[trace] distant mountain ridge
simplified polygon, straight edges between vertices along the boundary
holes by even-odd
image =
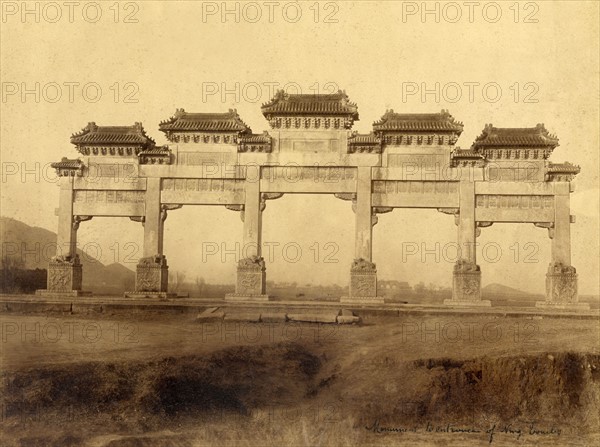
[[[532,301],[538,301],[542,295],[528,292],[496,283],[492,283],[481,288],[482,295],[487,299],[496,300],[494,299],[507,300]]]
[[[2,244],[2,260],[7,257],[17,261],[21,268],[28,269],[47,269],[48,262],[56,253],[56,233],[43,228],[28,225],[15,219],[0,216],[0,240]],[[133,290],[135,283],[135,273],[124,265],[117,263],[105,265],[90,255],[78,249],[78,253],[83,267],[83,289],[103,294],[120,294],[128,290]]]

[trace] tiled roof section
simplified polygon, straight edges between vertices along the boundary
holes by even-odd
[[[266,132],[260,134],[256,134],[244,135],[239,138],[239,143],[258,144],[267,144],[271,143],[272,137]]]
[[[166,146],[160,146],[141,151],[138,155],[138,159],[140,164],[171,164],[171,150]]]
[[[377,144],[381,143],[381,139],[373,133],[365,134],[359,134],[355,132],[348,137],[348,144],[357,145],[368,145]]]
[[[238,152],[259,152],[268,153],[272,151],[272,138],[266,131],[261,134],[255,134],[243,135],[239,137],[238,142]]]
[[[483,130],[482,134],[478,137],[473,144],[473,148],[501,148],[508,147],[512,148],[521,147],[549,147],[553,149],[559,145],[557,137],[548,133],[543,124],[538,124],[532,128],[496,128],[491,124],[487,124]]]
[[[51,167],[56,169],[57,174],[60,176],[69,176],[73,177],[76,175],[81,176],[83,171],[84,165],[82,161],[78,159],[68,159],[65,157],[63,157],[60,162],[51,163]]]
[[[381,153],[383,148],[381,140],[379,137],[372,133],[366,134],[360,134],[357,132],[353,132],[348,138],[348,153],[354,154],[355,153]]]
[[[572,164],[568,162],[560,163],[550,163],[546,166],[545,181],[572,181],[575,177],[581,170],[579,166]]]
[[[379,121],[373,123],[373,130],[378,131],[424,132],[452,132],[460,134],[464,127],[462,123],[455,120],[453,116],[446,110],[443,110],[439,113],[409,114],[404,114],[396,113],[392,110],[388,110]]]
[[[462,149],[458,148],[452,152],[451,155],[452,158],[466,158],[481,159],[485,157],[480,153],[474,150],[470,149]]]
[[[154,140],[146,134],[141,123],[137,122],[132,126],[97,126],[95,122],[90,122],[82,131],[71,136],[71,143],[77,146],[84,145],[132,145],[148,147],[155,144]]]
[[[164,132],[174,131],[179,132],[193,131],[251,133],[251,129],[244,123],[237,113],[236,109],[231,109],[227,112],[223,113],[189,113],[184,111],[184,109],[177,109],[175,115],[168,120],[164,121],[159,124],[159,129]]]
[[[549,163],[547,168],[547,172],[552,173],[567,173],[578,174],[581,170],[580,166],[572,164],[568,162],[562,163]]]
[[[77,159],[69,159],[65,157],[63,157],[60,162],[57,162],[51,163],[51,167],[57,169],[79,169],[83,167],[83,163],[81,160]]]
[[[261,107],[262,113],[267,117],[271,116],[288,115],[337,116],[348,116],[355,120],[359,120],[357,104],[350,102],[345,92],[341,90],[333,94],[289,94],[282,90],[279,90],[272,100]]]
[[[149,149],[147,149],[141,152],[137,155],[146,154],[167,154],[171,153],[171,152],[167,145],[162,145],[164,146],[156,146]]]
[[[462,149],[458,148],[451,152],[451,162],[452,166],[478,166],[485,162],[485,157],[480,153],[472,149]]]

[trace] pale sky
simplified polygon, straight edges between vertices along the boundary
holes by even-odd
[[[270,24],[266,3],[254,3],[262,8],[262,17],[252,24],[257,11],[241,3],[239,24],[234,15],[202,15],[202,2],[130,2],[121,4],[117,24],[112,2],[101,2],[103,16],[94,24],[94,10],[74,10],[71,24],[68,11],[40,10],[40,19],[9,9],[3,11],[1,54],[2,101],[1,105],[2,215],[55,231],[58,189],[42,168],[51,162],[78,155],[68,138],[92,120],[99,125],[130,125],[139,120],[159,145],[168,142],[158,130],[159,121],[169,118],[178,107],[190,112],[220,112],[235,107],[244,121],[257,133],[269,128],[259,109],[268,100],[274,84],[300,87],[302,93],[326,92],[331,84],[345,90],[359,108],[360,119],[353,128],[365,133],[391,107],[397,112],[437,112],[446,108],[466,126],[457,145],[468,148],[487,122],[499,127],[531,127],[541,122],[561,140],[551,159],[582,165],[572,197],[572,212],[578,220],[572,226],[572,262],[580,274],[580,293],[598,293],[599,263],[599,176],[598,2],[554,2],[520,3],[518,19],[512,2],[498,2],[502,15],[494,24],[495,9],[475,10],[470,22],[466,5],[459,20],[450,24],[457,12],[441,3],[439,24],[433,15],[406,15],[417,2],[339,2],[300,2],[301,17],[293,24],[296,10],[279,1]],[[354,217],[348,202],[321,195],[286,196],[268,203],[264,216],[263,240],[271,243],[273,260],[268,260],[267,280],[347,284],[354,248]],[[452,262],[446,244],[455,242],[456,228],[451,217],[432,210],[397,210],[381,216],[374,230],[374,259],[380,278],[451,285]],[[208,282],[233,282],[235,269],[233,254],[221,261],[220,250],[232,250],[241,239],[242,225],[238,214],[221,207],[187,207],[170,213],[165,236],[165,253],[172,269],[185,271],[189,279],[202,275]],[[498,224],[481,230],[479,259],[485,284],[496,282],[534,292],[542,292],[551,249],[546,230],[527,224]],[[108,263],[119,260],[135,267],[135,249],[142,241],[142,224],[115,218],[97,218],[80,226],[80,247],[101,248],[101,261]],[[221,7],[221,2],[204,2],[207,13]],[[38,82],[40,95],[21,95],[23,87],[34,91]],[[438,82],[440,94],[420,95],[423,88],[434,90]],[[220,252],[203,260],[203,253],[216,247]],[[240,93],[220,95],[224,88],[236,92]],[[22,2],[4,2],[18,8]],[[124,23],[126,16],[139,22]]]

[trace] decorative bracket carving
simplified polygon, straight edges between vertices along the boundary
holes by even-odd
[[[550,239],[554,239],[554,222],[536,222],[535,221],[534,226],[541,228],[547,228],[548,230],[548,234]]]
[[[234,211],[239,211],[240,213],[240,217],[242,222],[244,222],[245,218],[245,205],[241,204],[228,204],[230,205],[225,205],[226,209]]]
[[[356,197],[357,197],[356,193],[335,193],[334,196],[339,199],[348,201],[352,201],[352,208],[353,212],[356,212]]]
[[[454,215],[454,221],[455,225],[458,225],[459,223],[460,209],[455,207],[450,207],[446,208],[437,208],[438,212],[439,212],[450,215]]]
[[[356,200],[356,193],[335,193],[334,196],[339,199],[348,201],[352,200]]]
[[[371,222],[372,226],[374,226],[378,223],[378,219],[377,214],[381,214],[386,213],[393,211],[394,207],[372,207],[372,213]]]
[[[481,228],[489,227],[493,225],[493,222],[489,221],[477,221],[476,224],[476,237],[479,237],[481,234]]]
[[[84,215],[77,215],[73,217],[73,221],[72,226],[73,230],[78,230],[80,223],[84,221],[88,221],[92,219],[93,217],[94,216]]]
[[[266,201],[269,200],[274,200],[280,198],[285,194],[283,193],[262,193],[260,199],[260,210],[261,212],[265,210],[266,206]]]
[[[161,207],[161,219],[163,223],[165,221],[167,217],[168,211],[174,210],[182,208],[183,204],[162,204]]]
[[[281,198],[284,194],[285,193],[262,193],[261,197],[262,197],[263,200],[273,200]]]
[[[145,216],[129,216],[130,220],[137,222],[143,223],[142,224],[143,227],[145,224]]]

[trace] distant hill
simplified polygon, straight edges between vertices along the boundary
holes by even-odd
[[[56,233],[39,227],[33,227],[12,218],[0,217],[0,240],[2,244],[2,258],[8,257],[16,261],[21,268],[28,269],[47,269],[48,262],[56,253]],[[77,250],[83,266],[83,288],[96,293],[109,294],[121,294],[127,290],[133,290],[135,282],[135,273],[127,267],[117,263],[105,265],[88,254],[84,254],[81,250]]]
[[[494,283],[482,287],[482,295],[487,299],[515,300],[524,301],[536,301],[540,299],[541,294],[534,294],[500,284]]]

